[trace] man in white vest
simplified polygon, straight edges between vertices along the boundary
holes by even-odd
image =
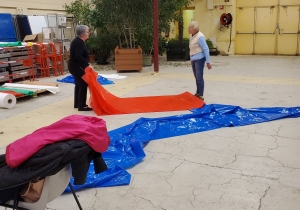
[[[193,71],[196,81],[196,86],[197,88],[195,96],[199,98],[204,101],[204,84],[203,73],[205,62],[206,62],[207,67],[209,70],[213,67],[210,64],[210,58],[208,45],[207,45],[205,37],[199,30],[199,25],[196,21],[192,21],[189,25],[188,27],[188,31],[190,35],[189,45],[190,51],[190,58]]]

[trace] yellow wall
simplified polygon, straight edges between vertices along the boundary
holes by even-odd
[[[189,36],[188,30],[188,26],[191,21],[194,20],[195,10],[196,9],[189,9],[187,10],[183,10],[183,20],[184,24],[183,29],[184,27],[183,36],[185,38],[189,38],[190,34]]]
[[[223,51],[230,54],[234,54],[235,25],[233,21],[232,28],[232,33],[230,51],[228,52],[229,43],[230,39],[230,28],[222,27],[220,25],[220,18],[221,14],[226,13],[231,13],[235,20],[236,4],[236,0],[232,0],[228,3],[225,3],[224,0],[213,0],[215,6],[214,9],[210,10],[207,9],[207,0],[194,0],[194,1],[187,10],[184,10],[184,37],[189,37],[187,31],[187,27],[191,19],[192,19],[198,22],[200,27],[200,31],[205,35],[206,39],[215,38],[217,42],[216,46],[217,46],[218,50]],[[178,36],[178,29],[177,24],[171,24],[171,29],[170,38],[174,38]],[[224,6],[224,10],[220,10],[220,6]],[[193,12],[192,10],[193,6],[195,8]]]
[[[300,4],[300,1],[298,0],[238,0],[237,3],[237,7],[242,6],[247,6],[251,7],[256,6],[270,6],[279,4],[282,5],[293,5]]]
[[[22,14],[27,15],[45,15],[49,13],[60,13],[64,12],[64,7],[65,3],[69,4],[73,1],[71,0],[0,0],[0,13]]]
[[[300,53],[300,35],[293,34],[289,35],[290,32],[297,32],[297,28],[300,27],[299,12],[300,4],[300,0],[229,0],[228,4],[223,0],[195,0],[190,7],[195,7],[194,17],[192,18],[200,24],[200,31],[204,34],[207,39],[211,38],[215,39],[218,50],[231,54],[239,53],[240,54],[289,54],[291,55]],[[230,40],[230,27],[225,27],[220,24],[220,16],[224,13],[230,13],[233,17],[231,39],[231,44],[229,52],[228,51]],[[256,31],[262,33],[272,33],[275,29],[276,34],[258,34],[254,36],[250,34],[248,35],[236,35],[237,31],[236,29],[243,33],[252,33],[254,30],[254,8],[257,8],[255,24]],[[184,15],[184,37],[188,37],[186,31],[191,15],[187,9]],[[176,24],[172,24],[170,38],[175,38],[178,34],[178,28]],[[214,6],[213,9],[207,9],[207,1],[212,1]],[[280,25],[281,35],[275,27],[277,23]],[[224,10],[220,10],[220,6],[224,6]]]
[[[214,9],[210,10],[207,9],[207,0],[195,0],[195,15],[194,19],[198,22],[200,27],[200,31],[205,35],[206,39],[212,38],[216,38],[218,50],[223,51],[230,54],[234,54],[234,50],[235,46],[234,47],[235,33],[235,27],[236,5],[236,0],[231,0],[228,6],[224,1],[214,0]],[[232,33],[230,50],[228,53],[228,49],[230,40],[230,28],[222,27],[220,25],[220,16],[224,13],[229,13],[233,16]],[[224,10],[220,10],[220,6],[224,6]]]

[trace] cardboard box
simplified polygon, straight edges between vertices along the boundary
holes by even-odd
[[[23,42],[38,42],[42,43],[43,41],[43,34],[41,33],[38,34],[26,35],[23,40]],[[38,52],[39,52],[39,50],[38,46],[33,46],[33,47],[35,54]]]
[[[43,34],[41,33],[38,34],[26,35],[23,40],[23,42],[43,42]]]

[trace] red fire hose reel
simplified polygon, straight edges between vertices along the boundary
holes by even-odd
[[[232,15],[229,13],[223,13],[220,17],[220,23],[225,26],[226,26],[226,27],[232,23]]]
[[[232,27],[232,23],[231,25],[233,19],[232,15],[229,13],[223,13],[220,17],[220,21],[221,25],[226,26],[224,27],[229,27],[230,24],[230,41],[228,49],[228,53],[229,52],[231,44]]]

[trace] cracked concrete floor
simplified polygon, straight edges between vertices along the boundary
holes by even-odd
[[[236,210],[244,209],[249,210],[296,210],[300,209],[300,118],[292,118],[241,127],[225,128],[189,135],[164,139],[150,142],[145,149],[146,156],[143,162],[128,170],[132,176],[131,185],[125,186],[81,190],[76,193],[84,210],[102,209],[115,210],[119,209],[126,210]],[[207,104],[216,103],[238,105],[245,108],[256,107],[281,107],[300,106],[300,57],[264,56],[235,56],[223,57],[212,57],[213,70],[205,70],[205,96]],[[34,99],[18,101],[17,107],[9,110],[0,109],[0,131],[4,132],[0,137],[0,151],[4,152],[7,144],[41,127],[56,121],[70,114],[79,113],[72,108],[72,96],[73,86],[69,84],[60,84],[61,92],[56,95],[46,94]],[[160,69],[161,73],[155,76],[151,75],[153,69],[149,67],[144,69],[142,73],[121,73],[129,77],[124,80],[116,80],[114,85],[104,86],[113,94],[126,97],[152,95],[177,94],[185,91],[194,92],[195,86],[189,63],[180,63],[177,67],[163,64]],[[159,117],[187,113],[188,111],[176,112],[154,113],[123,115],[103,116],[107,123],[108,131],[132,122],[141,117]],[[71,194],[64,194],[47,205],[47,209],[59,210],[78,209],[74,199]],[[58,78],[53,77],[42,81],[54,81]],[[93,112],[81,113],[96,116]],[[103,73],[116,73],[113,71],[104,71]]]

